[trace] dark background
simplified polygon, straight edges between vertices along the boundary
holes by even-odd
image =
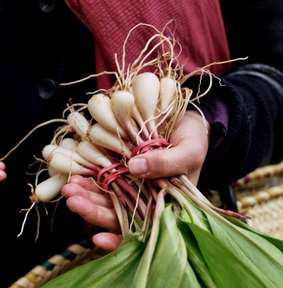
[[[62,82],[75,80],[91,73],[94,69],[94,53],[92,36],[83,25],[61,1],[51,0],[7,1],[1,0],[0,5],[0,95],[1,99],[0,112],[0,156],[4,155],[12,147],[32,128],[39,123],[49,119],[61,117],[61,113],[70,97],[75,103],[86,98],[84,92],[95,89],[95,82],[91,80],[86,83],[62,89],[57,85]],[[35,243],[36,228],[37,220],[35,209],[31,213],[26,224],[24,233],[21,237],[17,238],[25,214],[18,212],[23,208],[28,208],[31,203],[29,199],[30,190],[26,183],[33,183],[35,177],[26,175],[28,165],[34,161],[33,155],[39,155],[43,145],[50,141],[54,130],[58,125],[53,124],[48,127],[39,129],[5,161],[7,167],[8,179],[0,185],[1,202],[0,217],[1,233],[0,237],[1,245],[1,252],[0,287],[6,287],[36,265],[47,259],[51,255],[64,249],[70,244],[75,241],[81,240],[80,229],[81,225],[80,220],[65,209],[64,200],[60,202],[54,221],[54,229],[51,233],[51,221],[54,204],[48,204],[51,215],[45,215],[43,206],[39,204],[41,219],[39,240]]]

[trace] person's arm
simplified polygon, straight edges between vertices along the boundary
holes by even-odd
[[[282,159],[283,153],[282,147],[283,139],[281,131],[283,122],[283,74],[279,71],[269,66],[256,64],[250,64],[242,67],[224,76],[222,80],[225,86],[215,86],[211,92],[215,93],[221,99],[228,109],[229,120],[226,135],[218,146],[210,150],[202,171],[201,181],[202,185],[210,188],[218,188],[231,183],[258,167],[264,165],[277,162]]]
[[[278,0],[267,1],[256,0],[252,1],[238,1],[234,3],[227,1],[222,1],[222,7],[231,53],[231,59],[248,56],[248,60],[243,62],[236,62],[231,70],[222,77],[222,83],[226,86],[219,86],[216,80],[210,94],[215,95],[228,108],[229,122],[226,131],[226,135],[220,145],[210,150],[202,171],[201,182],[204,187],[217,188],[229,184],[260,166],[280,161],[283,156],[283,138],[281,133],[283,121],[283,67],[283,35],[282,31],[283,23],[283,7]]]

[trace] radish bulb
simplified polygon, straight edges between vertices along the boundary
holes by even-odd
[[[145,72],[138,75],[134,78],[132,83],[135,100],[137,107],[146,123],[149,130],[151,132],[157,137],[157,133],[155,125],[155,120],[154,120],[159,94],[160,83],[158,77],[154,74],[149,72]]]
[[[91,98],[88,102],[88,109],[92,117],[104,128],[115,134],[118,133],[123,139],[127,138],[125,131],[121,128],[114,115],[111,108],[111,102],[109,98],[105,95],[101,93],[93,96]]]
[[[97,145],[118,153],[124,155],[129,158],[131,156],[131,152],[122,139],[120,139],[115,135],[106,130],[101,126],[98,124],[94,124],[90,130],[89,133],[89,137],[93,144]]]

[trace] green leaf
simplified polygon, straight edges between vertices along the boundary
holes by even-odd
[[[159,238],[151,267],[147,287],[162,288],[176,288],[191,287],[198,288],[200,286],[193,270],[187,261],[187,255],[185,242],[177,226],[176,217],[172,211],[171,205],[164,210],[161,216]]]
[[[184,209],[182,209],[180,217],[182,218],[182,221],[196,224],[200,227],[205,230],[210,231],[210,228],[205,215],[202,210],[201,210],[187,197],[180,191],[173,188],[172,187],[171,193],[177,200],[179,203]],[[186,211],[187,213],[184,212]]]
[[[144,244],[138,241],[133,237],[128,237],[118,249],[104,257],[92,261],[86,264],[72,270],[54,279],[42,287],[47,288],[57,288],[61,287],[68,288],[84,288],[113,287],[113,283],[117,282],[117,286],[115,283],[115,287],[130,287],[132,283],[135,270],[139,262],[142,253],[144,249]]]
[[[283,253],[275,246],[264,238],[252,232],[235,225],[220,216],[216,217],[206,213],[208,221],[212,230],[213,235],[243,263],[251,273],[257,276],[260,282],[265,286],[262,287],[282,287],[283,263]]]
[[[201,252],[195,238],[193,234],[186,223],[181,222],[178,226],[183,236],[186,245],[188,258],[194,269],[205,286],[205,287],[210,288],[215,288],[217,287],[213,279],[210,274],[210,272],[201,253]]]
[[[263,237],[278,248],[282,253],[283,251],[283,241],[279,239],[277,239],[259,231],[255,229],[249,225],[237,219],[233,218],[232,217],[229,221],[242,228],[252,232],[262,237]]]
[[[210,272],[216,284],[217,288],[262,288],[273,287],[271,286],[265,286],[259,278],[262,275],[257,275],[251,272],[247,264],[243,264],[240,258],[235,255],[232,251],[221,243],[216,237],[193,224],[188,224],[197,241],[203,256]]]

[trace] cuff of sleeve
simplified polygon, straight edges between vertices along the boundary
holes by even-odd
[[[203,113],[207,121],[209,122],[211,131],[210,138],[210,148],[213,149],[217,147],[222,141],[226,135],[229,123],[229,113],[227,105],[224,100],[222,96],[217,93],[217,88],[220,84],[218,79],[214,79],[211,88],[206,95],[199,99],[194,102],[197,106]],[[205,90],[209,83],[207,82],[209,81],[208,77],[194,77],[188,80],[184,85],[190,88],[194,91]],[[189,104],[188,109],[196,109],[194,106]],[[197,96],[195,91],[190,99],[193,99]],[[201,85],[199,84],[201,80]]]

